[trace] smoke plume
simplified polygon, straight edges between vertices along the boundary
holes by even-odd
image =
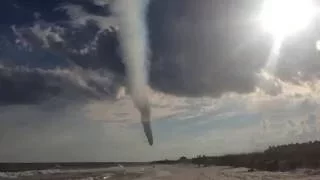
[[[147,29],[145,23],[146,11],[148,4],[148,0],[115,0],[114,3],[114,11],[117,16],[119,24],[120,44],[126,69],[130,92],[134,103],[138,110],[140,111],[142,124],[149,143],[151,145],[153,144],[153,140],[151,127],[150,122],[151,116],[151,112],[147,92],[148,74],[147,69],[148,50],[147,33]]]

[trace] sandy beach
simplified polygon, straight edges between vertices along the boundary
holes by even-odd
[[[121,167],[123,166],[102,169],[76,170],[34,171],[10,173],[0,173],[0,179],[7,180],[11,179],[32,180],[40,179],[47,180],[51,179],[56,180],[106,180],[104,179],[113,180],[151,180],[155,179],[160,180],[237,180],[277,180],[282,179],[287,180],[291,179],[310,180],[315,180],[320,179],[320,171],[316,170],[312,170],[302,169],[289,172],[271,172],[259,171],[249,172],[247,168],[217,167],[216,166],[200,168],[190,165],[158,165],[154,166],[128,167]]]

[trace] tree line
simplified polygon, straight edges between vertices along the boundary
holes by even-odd
[[[271,146],[263,152],[258,152],[239,154],[235,154],[220,156],[208,156],[200,155],[195,157],[191,159],[191,163],[192,163],[198,166],[208,166],[212,165],[221,166],[246,167],[252,170],[282,171],[292,170],[298,168],[320,168],[320,141],[312,141],[314,142],[298,143],[275,146]]]

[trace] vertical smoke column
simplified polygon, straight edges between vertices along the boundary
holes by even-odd
[[[151,116],[151,112],[148,97],[147,87],[148,81],[148,69],[147,65],[148,59],[148,53],[147,30],[145,23],[146,19],[146,12],[148,4],[148,0],[115,0],[113,8],[114,12],[117,16],[119,24],[120,44],[123,55],[124,63],[126,67],[126,70],[131,96],[135,105],[140,112],[141,116],[141,121],[147,138],[150,145],[154,144],[153,143],[153,139],[151,127],[150,122]]]

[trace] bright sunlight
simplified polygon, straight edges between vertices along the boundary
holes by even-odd
[[[275,39],[280,40],[278,39],[283,39],[305,29],[308,26],[315,16],[317,11],[315,6],[312,0],[265,0],[262,9],[261,13],[259,18],[261,23],[264,30],[273,35]]]
[[[272,35],[274,39],[273,47],[269,58],[266,65],[266,68],[272,71],[276,65],[283,41],[290,36],[296,35],[297,33],[301,32],[307,28],[314,19],[318,12],[317,8],[312,0],[265,0],[262,5],[262,9],[258,18],[263,30]]]

